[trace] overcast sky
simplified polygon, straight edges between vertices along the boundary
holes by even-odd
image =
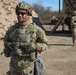
[[[19,2],[23,2],[22,1],[29,3],[31,5],[34,3],[40,2],[43,6],[47,7],[48,6],[52,7],[53,12],[54,10],[57,11],[58,11],[59,7],[59,0],[19,0]],[[61,1],[61,9],[62,7],[62,0]]]

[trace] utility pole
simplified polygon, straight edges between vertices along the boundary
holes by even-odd
[[[60,12],[61,0],[59,0],[59,14]]]

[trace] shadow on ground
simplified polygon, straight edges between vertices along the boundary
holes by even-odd
[[[46,35],[49,36],[60,36],[64,37],[62,36],[67,37],[72,37],[72,33],[69,31],[56,31],[53,33],[50,32],[52,31],[45,31]]]

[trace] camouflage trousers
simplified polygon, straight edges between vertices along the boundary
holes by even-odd
[[[8,75],[34,75],[34,63],[32,62],[28,62],[31,61],[27,58],[23,57],[12,57],[11,60],[10,65],[10,69]]]
[[[73,38],[73,44],[76,44],[76,28],[73,28],[72,34]]]

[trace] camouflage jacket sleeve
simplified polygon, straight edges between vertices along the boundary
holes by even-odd
[[[42,29],[38,27],[37,34],[36,46],[37,50],[42,51],[47,50],[48,46],[48,43],[44,30],[42,30]]]
[[[11,32],[12,27],[10,27],[7,31],[4,38],[4,54],[6,57],[10,57],[11,55],[11,47],[10,46],[11,44],[9,36],[10,30]]]

